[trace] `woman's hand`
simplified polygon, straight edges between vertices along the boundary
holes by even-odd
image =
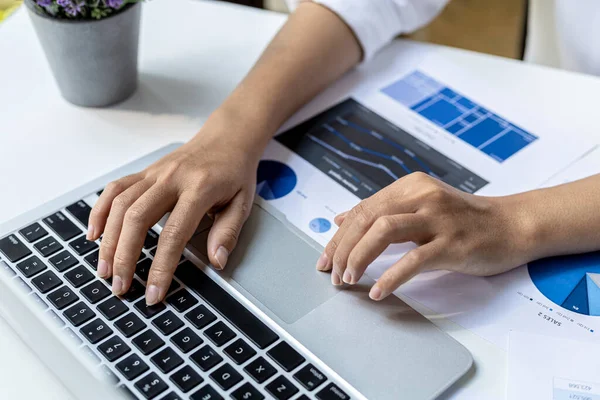
[[[104,278],[113,277],[112,291],[118,295],[126,293],[130,287],[135,269],[148,229],[160,220],[167,212],[171,212],[159,238],[158,249],[149,274],[146,295],[148,305],[163,301],[183,250],[194,233],[201,219],[208,213],[214,214],[214,223],[209,235],[207,247],[211,264],[220,269],[224,268],[230,252],[234,249],[240,231],[250,211],[254,196],[256,180],[255,174],[261,150],[253,151],[238,142],[227,140],[225,134],[213,134],[214,128],[209,129],[208,123],[194,139],[141,172],[122,178],[108,185],[91,212],[88,235],[89,240],[96,240],[102,235],[98,267],[98,275]]]
[[[371,263],[392,243],[413,242],[419,246],[410,251],[387,270],[370,291],[370,298],[380,301],[421,271],[446,269],[473,275],[486,276],[504,272],[529,261],[527,251],[527,222],[518,211],[518,202],[505,198],[495,198],[476,196],[462,192],[442,182],[422,173],[415,173],[401,179],[360,203],[350,211],[337,216],[335,222],[340,228],[327,246],[317,265],[317,269],[324,271],[332,269],[332,283],[336,285],[356,283]]]

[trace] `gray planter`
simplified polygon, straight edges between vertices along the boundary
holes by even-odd
[[[27,8],[53,74],[63,97],[73,104],[86,107],[103,107],[123,101],[132,95],[137,88],[138,74],[138,50],[141,10],[141,3],[137,3],[110,17],[96,21],[72,21],[52,18],[37,11],[32,0],[26,0]]]

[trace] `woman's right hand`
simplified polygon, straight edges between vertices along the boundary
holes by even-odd
[[[112,277],[113,294],[121,295],[127,292],[131,284],[137,261],[143,246],[147,231],[167,213],[171,213],[160,235],[158,247],[149,275],[146,292],[146,300],[149,305],[158,303],[164,299],[183,250],[195,231],[202,218],[208,213],[214,214],[214,223],[209,234],[207,246],[210,262],[216,268],[221,269],[225,267],[229,255],[236,245],[238,235],[249,214],[254,197],[256,182],[256,171],[262,148],[249,149],[234,139],[228,140],[224,130],[214,128],[209,121],[196,137],[189,142],[142,171],[110,183],[105,189],[91,212],[89,223],[88,240],[96,240],[102,235],[98,267],[98,275],[103,278]]]

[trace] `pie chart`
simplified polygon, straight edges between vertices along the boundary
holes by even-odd
[[[287,165],[281,162],[273,160],[262,160],[259,164],[257,174],[257,184],[256,193],[265,200],[273,200],[281,198],[291,193],[297,183],[297,177],[294,171]]]
[[[317,233],[323,233],[328,232],[331,228],[331,222],[328,220],[324,218],[316,218],[312,220],[311,220],[309,224],[310,229],[314,232]]]
[[[565,309],[581,314],[593,316],[600,316],[600,251],[578,255],[564,256],[544,259],[533,262],[528,265],[528,272],[537,289],[551,301]]]

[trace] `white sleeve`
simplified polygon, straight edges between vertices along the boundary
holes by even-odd
[[[337,14],[353,31],[362,46],[365,61],[369,59],[380,49],[398,35],[412,32],[427,24],[437,16],[449,0],[312,0],[315,2],[321,4]],[[286,0],[289,8],[293,10],[301,0]]]

